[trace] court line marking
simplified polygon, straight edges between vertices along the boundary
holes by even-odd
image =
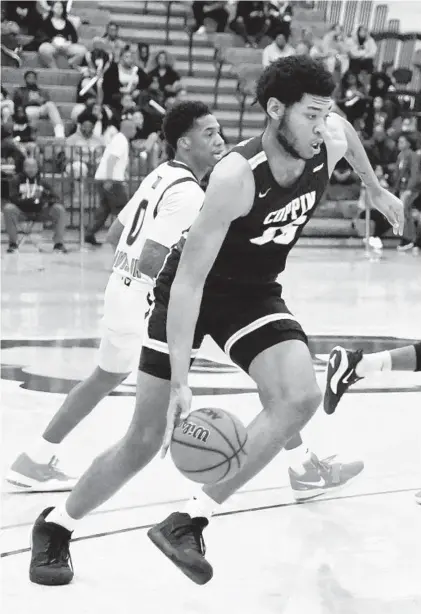
[[[253,512],[262,511],[305,504],[306,505],[336,501],[344,499],[353,499],[390,494],[394,494],[415,491],[419,488],[407,488],[403,489],[381,491],[374,493],[363,493],[334,497],[316,498],[300,503],[295,502],[274,504],[263,506],[257,506],[239,510],[234,510],[217,513],[212,517],[221,517]],[[149,529],[157,523],[152,523],[143,525],[112,530],[79,537],[71,540],[72,543],[82,541],[143,530]],[[4,558],[30,552],[31,548],[28,547],[0,553],[0,558]]]

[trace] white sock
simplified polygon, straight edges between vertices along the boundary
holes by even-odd
[[[304,462],[307,461],[310,455],[310,451],[306,445],[303,442],[301,445],[293,449],[289,450],[285,450],[290,468],[300,474],[305,472]]]
[[[48,442],[42,436],[28,452],[28,456],[34,461],[41,464],[48,464],[53,456],[57,455],[58,453],[59,444]]]
[[[371,354],[364,354],[361,360],[356,367],[356,374],[360,377],[364,377],[371,373],[385,371],[390,371],[392,367],[392,359],[389,351],[380,352]]]
[[[64,126],[63,124],[56,124],[58,125],[54,126],[54,133],[56,138],[63,138],[65,137]]]
[[[196,517],[206,518],[209,522],[215,510],[220,506],[212,499],[201,490],[188,501],[184,510],[183,511],[191,516],[191,518],[198,518]]]
[[[51,522],[59,525],[67,529],[68,531],[73,532],[74,529],[78,522],[78,520],[73,518],[67,513],[66,508],[64,503],[58,507],[53,508],[46,518],[46,522]]]

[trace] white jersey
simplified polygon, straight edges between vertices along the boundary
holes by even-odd
[[[153,171],[143,180],[135,194],[117,217],[124,227],[114,256],[113,271],[124,277],[134,280],[148,283],[152,281],[139,271],[138,266],[140,256],[146,240],[151,240],[168,248],[172,247],[179,239],[182,233],[190,227],[197,216],[203,203],[204,193],[191,170],[183,163],[175,161],[170,161],[162,164]]]

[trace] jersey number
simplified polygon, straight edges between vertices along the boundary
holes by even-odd
[[[260,237],[257,237],[250,240],[253,243],[257,245],[263,245],[272,242],[283,245],[288,245],[293,242],[300,227],[304,224],[307,219],[306,215],[301,217],[283,227],[270,227],[266,229]]]
[[[133,219],[132,225],[126,240],[127,245],[131,246],[136,240],[140,233],[143,224],[147,206],[149,202],[144,198],[140,203]]]

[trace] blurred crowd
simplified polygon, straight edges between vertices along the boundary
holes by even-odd
[[[167,49],[159,49],[152,54],[148,43],[129,43],[120,37],[118,24],[110,20],[102,36],[93,38],[88,49],[80,42],[78,33],[83,22],[77,11],[77,2],[21,1],[2,2],[2,55],[15,66],[23,67],[24,51],[37,52],[39,66],[57,68],[60,56],[65,56],[69,67],[78,74],[70,125],[62,118],[59,109],[45,88],[40,86],[36,69],[24,66],[23,83],[12,91],[1,87],[2,199],[10,201],[20,192],[27,201],[28,185],[38,178],[28,177],[26,159],[38,159],[43,141],[38,135],[39,121],[44,118],[51,124],[56,142],[62,147],[53,162],[53,169],[76,181],[91,177],[97,181],[100,203],[94,222],[87,230],[86,240],[96,246],[95,233],[102,227],[115,202],[122,203],[127,196],[123,186],[128,167],[121,171],[121,161],[131,154],[147,163],[149,171],[166,158],[161,131],[162,118],[166,110],[186,95],[186,87]],[[242,38],[245,46],[262,49],[263,67],[280,58],[295,54],[308,54],[323,61],[337,83],[335,94],[336,111],[346,117],[358,131],[381,182],[404,200],[407,213],[406,230],[399,249],[405,250],[420,246],[419,220],[421,185],[421,140],[412,111],[413,101],[400,92],[399,75],[388,65],[379,72],[374,70],[377,43],[364,26],[360,25],[352,36],[345,36],[340,25],[335,25],[320,39],[309,29],[303,29],[300,36],[292,36],[291,25],[296,3],[283,1],[263,2],[229,0],[225,2],[182,2],[186,9],[186,26],[194,40],[206,33],[207,24],[212,20],[215,32],[231,32]],[[345,186],[358,181],[344,159],[334,172],[332,183]],[[374,248],[381,249],[381,237],[389,230],[384,218],[373,216],[373,236],[369,238]],[[2,181],[16,175],[24,186],[8,195],[10,181]],[[98,176],[104,155],[108,161],[106,165]],[[6,225],[10,230],[12,223],[9,215]],[[118,152],[110,156],[106,150]]]

